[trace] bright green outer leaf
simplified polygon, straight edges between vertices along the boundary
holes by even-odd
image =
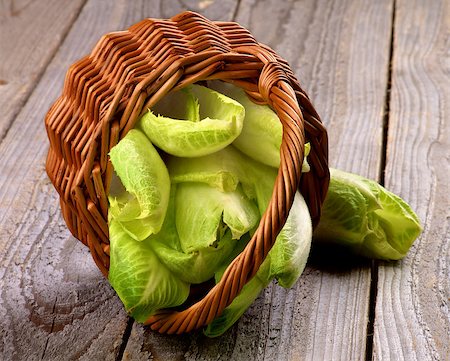
[[[251,101],[242,89],[225,82],[212,82],[211,87],[223,94],[237,101],[245,107],[245,119],[241,134],[232,144],[247,155],[260,162],[267,165],[278,168],[280,164],[280,151],[282,135],[282,125],[276,113],[268,105],[259,105]]]
[[[197,157],[215,152],[225,147],[235,140],[241,132],[245,113],[244,107],[232,99],[205,87],[197,85],[192,85],[186,90],[198,98],[199,109],[188,96],[186,101],[172,104],[173,108],[179,108],[183,110],[175,113],[185,113],[188,119],[175,119],[162,115],[157,115],[149,110],[139,121],[137,127],[143,130],[153,143],[166,152],[170,154],[182,157]]]
[[[118,222],[112,220],[109,225],[110,241],[110,260],[109,281],[121,299],[128,313],[139,322],[143,322],[156,311],[163,308],[178,306],[186,300],[189,294],[189,284],[182,281],[171,273],[167,267],[160,261],[152,247],[152,242],[147,239],[141,242],[137,242],[127,234]]]
[[[123,192],[115,197],[113,193],[109,196],[110,204],[109,217],[119,222],[130,236],[137,240],[143,240],[151,234],[159,232],[163,223],[168,204],[170,189],[170,178],[166,167],[156,150],[148,139],[141,131],[132,129],[110,152],[110,156],[114,169],[128,193]]]
[[[257,207],[245,196],[240,187],[231,192],[222,192],[219,190],[202,183],[180,183],[177,188],[175,205],[176,211],[176,226],[180,239],[181,247],[185,253],[195,252],[210,247],[216,247],[217,243],[226,232],[227,227],[231,232],[232,239],[238,239],[244,234],[256,226],[259,220],[259,213]]]
[[[303,271],[309,254],[312,237],[312,225],[308,207],[304,199],[299,192],[297,192],[287,220],[274,245],[269,253],[270,259],[270,277],[275,277],[281,286],[287,288],[291,287],[297,280]]]
[[[358,254],[372,258],[391,260],[397,260],[404,257],[412,244],[421,232],[421,227],[419,219],[406,202],[383,187],[376,182],[357,175],[330,168],[331,177],[329,189],[324,203],[320,222],[314,234],[316,240],[345,245]]]
[[[183,252],[183,250],[171,248],[165,241],[164,234],[157,238],[157,235],[150,237],[154,249],[159,258],[172,273],[181,280],[190,283],[196,284],[204,282],[212,278],[215,270],[232,251],[235,244],[240,242],[240,240],[232,240],[230,231],[226,233],[217,243],[217,247],[207,247],[188,253]]]
[[[172,179],[173,184],[180,183],[193,182],[200,183],[204,183],[218,189],[223,192],[230,192],[234,191],[237,187],[239,182],[235,174],[218,169],[213,173],[206,171],[201,170],[197,172],[187,172],[183,174],[175,175]],[[183,161],[179,162],[183,164]],[[198,159],[196,158],[190,158],[193,159]]]
[[[172,183],[199,182],[207,184],[224,192],[234,191],[239,183],[238,175],[242,160],[236,152],[238,151],[229,146],[221,150],[209,155],[193,158],[187,158],[169,157],[167,163]]]
[[[225,231],[221,238],[217,239],[214,246],[200,248],[194,251],[186,253],[183,251],[176,228],[175,217],[175,197],[177,185],[173,185],[171,191],[171,196],[165,221],[161,230],[158,234],[149,237],[153,248],[160,259],[171,272],[183,281],[190,283],[201,283],[213,277],[215,270],[231,252],[236,244],[240,244],[241,240],[232,240],[230,231]],[[195,228],[195,222],[190,225]],[[186,222],[190,222],[189,218]]]
[[[294,202],[285,225],[277,238],[275,243],[256,274],[243,288],[239,294],[223,312],[220,316],[213,320],[207,327],[204,332],[208,337],[216,337],[221,335],[235,323],[255,300],[263,289],[275,278],[276,278],[281,286],[288,288],[293,285],[304,270],[310,249],[312,234],[312,226],[308,208],[302,196],[297,191]],[[215,280],[220,279],[227,265],[223,265],[219,270]]]

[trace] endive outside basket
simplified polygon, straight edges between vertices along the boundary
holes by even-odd
[[[309,99],[286,62],[268,47],[257,42],[247,30],[236,23],[211,21],[196,13],[184,12],[168,20],[146,19],[125,30],[104,35],[90,54],[71,66],[67,73],[62,94],[51,107],[45,120],[50,145],[46,166],[47,173],[59,193],[62,213],[70,232],[88,247],[99,269],[107,277],[109,265],[109,246],[107,216],[109,191],[113,169],[108,157],[109,150],[132,129],[141,115],[155,104],[170,91],[180,89],[192,83],[214,79],[229,82],[244,89],[249,97],[257,103],[267,104],[277,113],[283,126],[283,137],[281,149],[281,162],[271,200],[255,234],[244,250],[228,267],[220,282],[211,289],[197,302],[183,310],[163,310],[146,321],[152,329],[167,333],[188,332],[208,324],[229,305],[242,288],[254,275],[265,258],[286,220],[296,192],[299,187],[309,207],[314,225],[319,221],[321,205],[327,192],[329,178],[327,133]],[[311,143],[309,160],[311,172],[300,175],[305,142]]]

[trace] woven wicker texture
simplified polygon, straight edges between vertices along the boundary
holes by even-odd
[[[48,112],[45,121],[50,144],[46,167],[48,175],[59,193],[62,213],[72,234],[88,246],[98,267],[107,276],[109,266],[109,247],[107,218],[108,206],[107,199],[113,170],[107,153],[131,129],[144,112],[170,91],[180,89],[195,82],[217,79],[230,82],[244,89],[253,101],[268,105],[277,112],[283,126],[283,137],[281,149],[281,163],[270,203],[260,222],[258,229],[245,249],[229,266],[221,280],[201,300],[182,311],[164,310],[147,320],[152,329],[168,333],[188,332],[206,325],[222,312],[257,271],[273,244],[288,215],[296,191],[299,187],[309,207],[314,225],[318,222],[322,203],[327,191],[329,179],[327,134],[317,113],[286,62],[267,46],[257,43],[250,33],[238,24],[229,22],[213,22],[194,12],[184,12],[168,20],[146,19],[123,31],[110,33],[103,36],[90,54],[71,66],[66,76],[63,92]],[[311,171],[300,176],[305,140],[311,143],[310,165]]]

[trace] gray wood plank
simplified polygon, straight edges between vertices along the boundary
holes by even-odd
[[[97,360],[115,360],[118,354],[128,319],[118,298],[95,266],[88,251],[69,234],[60,214],[57,195],[45,174],[44,166],[48,143],[43,121],[46,112],[61,91],[65,73],[70,64],[87,54],[104,33],[124,28],[146,17],[165,17],[173,15],[184,7],[180,3],[137,1],[111,1],[89,0],[27,101],[15,118],[11,127],[0,145],[0,340],[0,360],[61,360],[74,359]],[[216,7],[223,16],[230,16],[234,9],[230,1],[219,4],[204,4],[197,7],[212,13]],[[43,21],[54,21],[55,14],[48,11],[41,15]],[[63,19],[67,13],[55,7]],[[17,47],[28,44],[17,39]],[[7,93],[5,101],[16,101]]]
[[[392,91],[386,173],[386,186],[406,199],[416,211],[424,226],[424,233],[415,243],[407,257],[398,263],[380,265],[374,336],[374,360],[450,360],[450,235],[449,168],[450,130],[449,124],[450,110],[449,88],[450,80],[449,72],[450,6],[449,1],[399,0],[396,5],[395,37],[392,70]]]
[[[388,71],[392,1],[288,1],[284,2],[243,0],[240,4],[236,20],[249,28],[258,40],[271,46],[287,59],[311,97],[329,129],[331,165],[377,179],[381,162],[381,152],[384,100]],[[172,359],[203,360],[364,360],[365,356],[370,284],[370,267],[367,261],[354,261],[318,251],[296,285],[288,291],[274,284],[270,285],[235,326],[218,339],[208,339],[200,333],[179,337],[169,337],[156,334],[137,324],[134,325],[124,354],[124,360]]]
[[[86,0],[64,1],[55,0],[47,1],[1,1],[0,6],[0,108],[2,112],[0,119],[0,140],[4,135],[15,116],[20,110],[40,76],[43,72],[78,15],[81,8]]]

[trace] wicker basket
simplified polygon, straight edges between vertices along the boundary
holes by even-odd
[[[317,113],[286,62],[267,46],[258,43],[246,29],[233,22],[213,22],[194,12],[184,12],[168,20],[146,19],[124,31],[109,33],[102,37],[90,55],[73,64],[67,72],[63,92],[50,109],[45,119],[50,145],[46,166],[47,173],[59,193],[62,213],[71,233],[88,247],[99,269],[107,276],[109,265],[109,247],[107,218],[108,206],[107,200],[112,174],[112,166],[108,158],[108,151],[132,128],[143,113],[171,90],[177,90],[195,82],[216,79],[232,83],[244,89],[253,101],[269,105],[278,115],[283,125],[283,137],[281,149],[281,163],[270,203],[260,222],[258,229],[245,249],[230,265],[219,283],[211,289],[197,302],[183,310],[164,310],[149,319],[147,323],[156,331],[170,333],[188,332],[206,325],[222,312],[257,271],[285,222],[296,191],[299,187],[309,207],[314,225],[319,221],[321,207],[329,182],[327,133]],[[305,140],[311,143],[310,172],[300,176]]]

